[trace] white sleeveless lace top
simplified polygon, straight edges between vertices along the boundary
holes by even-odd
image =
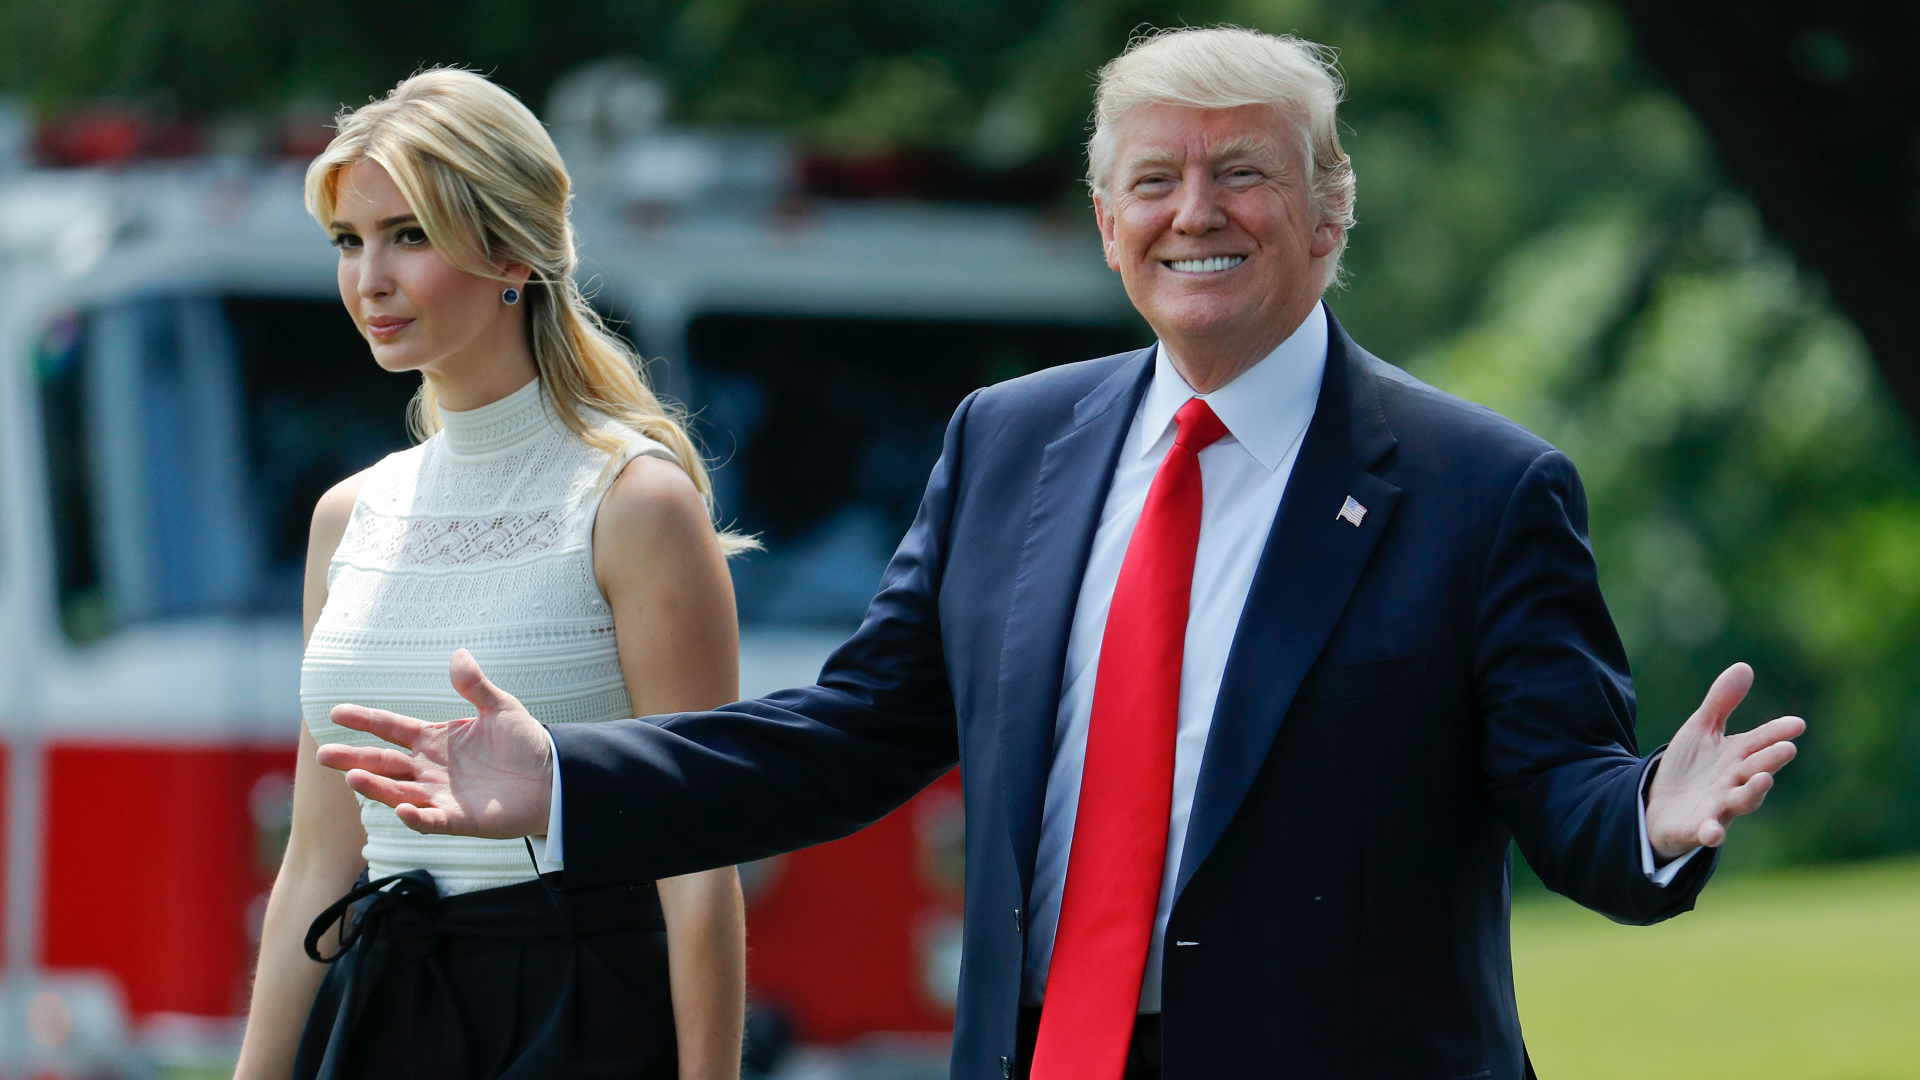
[[[443,430],[418,446],[390,455],[368,471],[328,573],[328,597],[306,650],[300,678],[305,723],[317,741],[369,746],[379,739],[331,723],[330,708],[345,701],[438,722],[472,715],[475,710],[448,683],[448,660],[456,648],[469,648],[490,678],[547,724],[627,718],[632,711],[617,655],[613,617],[592,570],[591,531],[607,483],[630,458],[646,453],[675,461],[666,447],[596,413],[588,423],[625,444],[611,469],[607,454],[570,434],[554,416],[537,380],[498,402],[466,412],[441,411]],[[419,867],[431,871],[445,896],[513,884],[535,877],[523,842],[416,834],[382,804],[359,798],[369,872],[375,878]]]

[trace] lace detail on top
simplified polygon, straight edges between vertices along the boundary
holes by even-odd
[[[584,414],[591,428],[618,438],[623,448],[610,468],[607,454],[569,433],[547,405],[537,381],[496,403],[468,412],[442,412],[444,430],[420,445],[389,456],[368,471],[328,575],[329,593],[304,657],[301,684],[302,714],[317,741],[369,746],[379,740],[332,724],[331,707],[348,701],[439,722],[469,716],[474,710],[450,688],[448,657],[456,648],[469,648],[496,684],[522,700],[545,723],[586,722],[627,717],[632,709],[619,665],[612,616],[592,571],[592,525],[608,481],[634,456],[649,454],[673,460],[666,448],[597,413]],[[414,834],[384,805],[360,799],[361,819],[369,840],[364,851],[373,877],[424,866],[448,895],[522,882],[534,876],[520,842]]]
[[[558,542],[563,522],[560,514],[549,509],[529,514],[495,515],[482,518],[414,519],[405,521],[391,556],[395,565],[443,566],[495,562],[520,554],[544,551]]]

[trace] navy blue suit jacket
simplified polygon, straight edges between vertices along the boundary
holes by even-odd
[[[1647,923],[1690,909],[1714,862],[1698,857],[1665,889],[1641,872],[1636,802],[1646,763],[1636,753],[1628,664],[1598,589],[1581,486],[1570,460],[1514,423],[1427,386],[1359,349],[1335,324],[1319,401],[1237,627],[1204,758],[1169,927],[1164,968],[1162,1033],[1168,1080],[1241,1076],[1519,1079],[1526,1072],[1508,955],[1508,849],[1512,837],[1548,886],[1621,922]],[[955,1078],[998,1080],[1013,1053],[1028,905],[1069,629],[1084,566],[1119,450],[1152,371],[1150,350],[1050,369],[975,392],[955,412],[921,506],[859,631],[829,659],[818,684],[703,714],[552,728],[562,768],[568,888],[668,876],[759,858],[838,838],[877,820],[957,763],[963,767],[967,833],[965,941],[953,1060]],[[1335,517],[1349,495],[1368,509],[1360,527]]]

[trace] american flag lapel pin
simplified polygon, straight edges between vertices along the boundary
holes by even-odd
[[[1361,526],[1363,519],[1367,512],[1367,508],[1357,502],[1353,497],[1349,496],[1337,515],[1337,520],[1344,520],[1356,527]]]

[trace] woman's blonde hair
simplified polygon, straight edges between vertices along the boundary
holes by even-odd
[[[307,169],[305,191],[308,210],[326,228],[332,223],[340,175],[359,160],[375,161],[391,176],[434,247],[457,269],[506,281],[501,264],[515,263],[532,268],[524,290],[528,339],[546,399],[569,432],[614,456],[622,447],[614,436],[594,429],[580,416],[583,408],[597,411],[666,446],[689,475],[712,512],[713,492],[702,455],[689,435],[682,411],[655,396],[640,373],[638,356],[606,326],[573,280],[577,257],[569,212],[571,185],[568,171],[544,126],[516,97],[482,76],[460,69],[429,69],[402,81],[385,98],[337,116],[337,136]],[[439,430],[440,420],[432,384],[424,378],[410,410],[409,424],[422,439]],[[719,542],[728,555],[759,546],[753,539],[722,529]]]

